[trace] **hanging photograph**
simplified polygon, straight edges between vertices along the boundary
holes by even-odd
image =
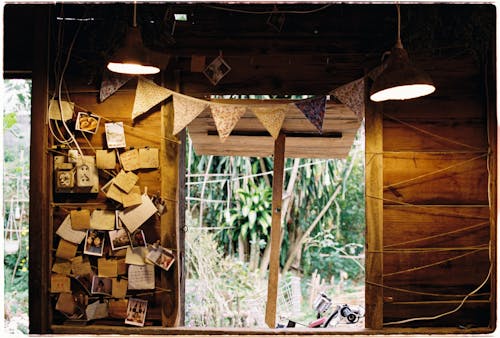
[[[93,276],[92,282],[91,293],[94,294],[111,295],[112,293],[112,278],[105,277]]]
[[[150,261],[156,265],[164,270],[168,271],[172,265],[175,259],[172,251],[163,247],[159,246],[158,247],[150,246],[149,252],[145,258]]]
[[[211,62],[204,70],[203,73],[210,81],[213,85],[215,85],[226,75],[230,72],[231,68],[221,56],[219,56]]]
[[[137,229],[139,230],[135,230],[133,233],[129,233],[130,238],[130,242],[133,248],[140,247],[146,247],[146,242],[143,230]]]
[[[79,112],[77,118],[75,129],[80,131],[89,133],[94,134],[97,132],[99,126],[100,118],[99,116],[90,113],[84,112]]]
[[[122,228],[117,230],[109,231],[109,236],[112,250],[114,251],[126,248],[131,245],[130,238],[128,232],[125,228]]]
[[[133,298],[130,298],[128,302],[127,312],[127,316],[124,323],[137,326],[144,326],[146,315],[148,302],[145,300]]]
[[[106,231],[94,230],[88,230],[85,240],[84,254],[98,256],[102,256],[103,254],[104,246]]]

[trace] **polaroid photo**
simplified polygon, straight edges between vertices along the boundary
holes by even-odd
[[[112,278],[95,276],[94,274],[92,281],[91,294],[98,294],[107,295],[111,296],[112,292]]]
[[[145,258],[150,261],[156,265],[164,270],[168,271],[174,262],[175,258],[172,251],[168,249],[164,248],[160,246],[156,247],[152,246],[149,248],[149,252]]]
[[[230,72],[231,68],[221,56],[219,56],[213,60],[203,71],[203,73],[210,81],[213,85],[215,85],[226,75]]]
[[[109,231],[109,236],[111,244],[111,247],[113,251],[122,249],[126,248],[131,245],[130,237],[129,236],[128,231],[124,228],[122,228],[117,230]]]
[[[97,230],[88,230],[86,236],[85,241],[84,254],[96,256],[103,256],[105,237],[107,231]]]
[[[100,117],[91,113],[85,112],[79,112],[77,116],[77,120],[76,122],[75,129],[80,131],[89,133],[94,134],[97,132],[99,126],[100,118]]]
[[[130,241],[132,248],[142,247],[146,247],[146,242],[143,230],[137,229],[132,233],[128,233],[130,237]]]
[[[123,122],[113,122],[111,123],[105,123],[105,129],[107,145],[108,148],[125,148],[126,146],[124,127]]]
[[[149,301],[135,298],[130,298],[128,302],[127,312],[127,316],[125,320],[125,324],[128,324],[138,326],[144,326],[146,315],[148,302]]]

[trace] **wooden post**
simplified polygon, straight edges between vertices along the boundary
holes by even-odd
[[[365,125],[366,130],[365,135],[365,149],[366,191],[366,268],[365,305],[366,309],[365,326],[372,329],[381,329],[383,326],[383,288],[369,283],[383,284],[383,179],[383,118],[380,104],[376,104],[367,100],[366,108]]]
[[[49,92],[48,75],[49,49],[49,30],[50,8],[46,6],[36,6],[35,15],[34,48],[37,52],[33,62],[32,93],[31,123],[30,174],[30,185],[29,226],[30,230],[29,243],[29,328],[30,334],[43,334],[49,332],[50,324],[50,318],[49,279],[50,275],[49,258],[51,238],[49,204],[52,174],[49,170],[47,145],[48,129],[46,122]]]
[[[279,278],[279,261],[281,241],[281,212],[283,185],[284,169],[285,135],[282,132],[275,141],[274,148],[273,188],[272,209],[272,219],[271,234],[269,271],[267,300],[265,320],[267,325],[271,328],[275,328],[276,324],[276,313],[277,297]]]

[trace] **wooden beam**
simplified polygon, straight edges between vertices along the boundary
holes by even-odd
[[[383,285],[383,199],[383,119],[381,105],[371,102],[367,102],[365,115],[366,137],[365,135],[366,190],[366,269],[365,304],[366,310],[365,327],[372,329],[382,329],[383,325],[383,289],[373,284]]]
[[[50,216],[49,209],[49,198],[51,190],[51,174],[48,168],[49,162],[48,158],[47,141],[48,130],[46,121],[48,102],[48,64],[49,28],[50,8],[46,6],[37,6],[34,17],[35,24],[34,37],[34,48],[37,52],[34,58],[34,68],[32,82],[31,135],[30,162],[30,199],[29,212],[30,216],[29,257],[30,262],[29,273],[29,334],[41,334],[48,333],[50,319],[49,277],[50,273],[49,256],[51,252],[50,239],[51,233],[49,223]]]
[[[268,290],[265,320],[267,325],[271,328],[275,328],[276,324],[276,311],[279,276],[279,261],[281,241],[281,211],[283,187],[284,169],[285,135],[281,132],[274,144],[273,190],[272,207],[271,245],[271,249],[269,267]]]

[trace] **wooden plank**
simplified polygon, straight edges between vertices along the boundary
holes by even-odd
[[[365,139],[366,149],[365,153],[366,197],[366,271],[365,302],[366,311],[365,326],[372,329],[381,329],[383,325],[383,300],[384,290],[369,283],[374,283],[379,285],[383,285],[383,236],[384,232],[383,215],[383,175],[384,165],[382,153],[383,147],[383,123],[381,105],[370,102],[367,102],[366,109],[365,123],[366,133]]]
[[[51,193],[51,174],[49,170],[49,165],[47,149],[47,141],[48,130],[46,122],[49,93],[48,95],[49,29],[49,19],[51,15],[49,7],[45,6],[38,6],[35,10],[34,48],[37,52],[33,60],[34,66],[32,81],[31,134],[30,163],[30,183],[29,226],[30,230],[29,243],[29,259],[30,263],[29,272],[29,333],[34,334],[49,333],[50,317],[49,281],[50,277],[49,257],[50,249],[50,212],[49,205]]]
[[[285,145],[285,135],[281,132],[275,142],[274,149],[273,185],[272,214],[272,221],[270,243],[271,252],[270,255],[268,285],[265,321],[269,328],[276,328],[276,315],[277,299],[279,279],[279,261],[281,242],[281,211],[284,175]]]

